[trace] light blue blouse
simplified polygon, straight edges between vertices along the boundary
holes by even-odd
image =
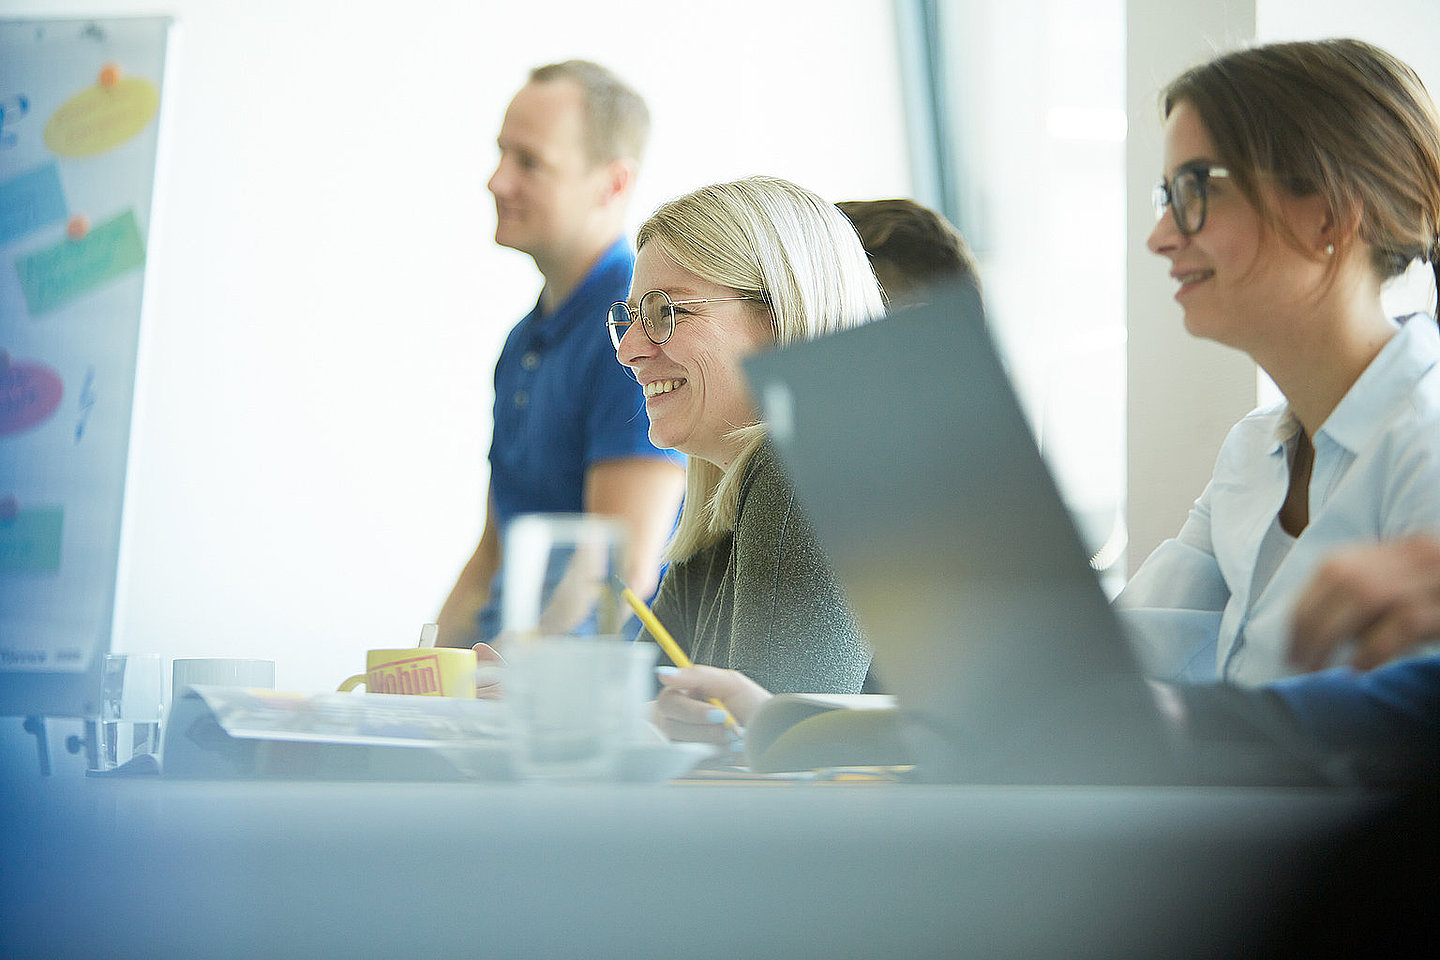
[[[1255,583],[1263,542],[1286,496],[1291,455],[1301,426],[1284,404],[1254,411],[1232,429],[1222,447],[1211,479],[1176,538],[1162,542],[1136,573],[1115,603],[1152,675],[1172,679],[1221,678],[1252,686],[1294,674],[1285,657],[1294,603],[1321,561],[1335,548],[1350,543],[1392,539],[1418,531],[1440,532],[1440,332],[1432,318],[1418,314],[1406,320],[1337,406],[1314,437],[1315,459],[1309,489],[1309,523],[1263,586]]]

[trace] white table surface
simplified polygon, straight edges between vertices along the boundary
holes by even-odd
[[[1330,842],[1375,808],[1377,801],[1304,790],[689,783],[592,785],[59,779],[8,791],[0,805],[3,884],[0,888],[0,955],[7,957],[677,957],[1146,957],[1247,952],[1292,888],[1308,879]]]

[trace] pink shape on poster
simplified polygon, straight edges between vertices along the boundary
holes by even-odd
[[[0,436],[17,433],[39,426],[55,414],[63,396],[63,382],[58,373],[50,367],[37,363],[12,362],[7,352],[0,350]]]

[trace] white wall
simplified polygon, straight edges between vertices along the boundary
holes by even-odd
[[[1352,0],[1256,0],[1256,32],[1261,41],[1273,41],[1347,36],[1361,39],[1381,46],[1405,61],[1419,72],[1433,96],[1440,95],[1440,5],[1431,0],[1379,0],[1360,4]]]
[[[1247,42],[1254,37],[1254,0],[1199,4],[1184,0],[1153,0],[1127,4],[1127,95],[1128,133],[1126,149],[1127,213],[1127,524],[1129,536],[1127,562],[1132,572],[1161,540],[1178,532],[1189,507],[1208,481],[1219,446],[1230,426],[1254,406],[1256,394],[1255,366],[1244,354],[1190,336],[1183,327],[1167,265],[1148,251],[1145,240],[1155,224],[1148,191],[1161,171],[1161,138],[1157,102],[1158,89],[1180,72],[1221,50]]]
[[[653,107],[655,134],[633,219],[635,224],[662,200],[710,182],[758,172],[790,177],[832,199],[903,195],[910,191],[890,0],[734,0],[722,6],[636,0],[502,4],[433,0],[381,5],[305,0],[170,0],[177,22],[149,265],[142,391],[129,492],[128,561],[114,648],[175,656],[230,655],[275,658],[282,688],[323,690],[358,668],[365,648],[413,643],[422,622],[432,618],[481,531],[493,363],[506,330],[531,307],[540,282],[527,258],[492,245],[493,207],[485,188],[502,111],[532,65],[575,55],[607,62],[638,86]],[[3,0],[3,16],[150,15],[155,5],[113,0]]]

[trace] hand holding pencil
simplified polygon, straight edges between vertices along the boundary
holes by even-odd
[[[645,603],[627,586],[616,579],[621,589],[621,596],[628,603],[647,630],[674,664],[680,668],[691,667],[692,663],[667,630]],[[724,712],[727,726],[738,727],[735,718],[718,698],[708,698],[710,703]]]
[[[673,740],[710,742],[735,747],[741,728],[760,706],[772,698],[770,692],[742,672],[705,665],[694,665],[650,609],[617,578],[621,594],[656,641],[677,666],[676,671],[659,670],[663,688],[654,705],[654,719],[664,734]],[[702,707],[711,704],[708,714]]]

